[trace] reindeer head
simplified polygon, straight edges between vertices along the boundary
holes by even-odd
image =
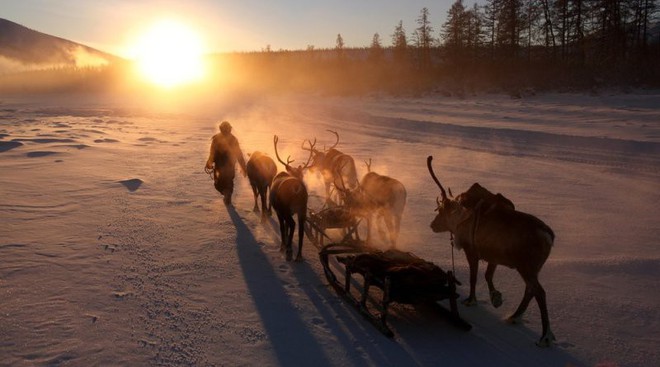
[[[334,176],[338,178],[339,184],[335,188],[339,191],[344,205],[357,215],[363,214],[367,210],[368,202],[368,198],[362,186],[358,182],[356,187],[352,188],[347,186],[344,181],[344,179],[340,172],[344,167],[335,167]]]
[[[304,150],[310,151],[311,157],[311,163],[308,168],[313,171],[320,169],[324,169],[326,159],[328,152],[336,147],[339,141],[339,136],[337,132],[330,130],[326,130],[332,133],[336,136],[336,141],[332,146],[328,148],[324,147],[322,151],[315,148],[316,144],[316,137],[313,143],[309,140],[306,139],[303,143],[301,148]],[[310,147],[304,147],[306,142]]]
[[[438,213],[432,222],[431,225],[432,230],[437,233],[448,231],[452,233],[456,231],[458,226],[470,218],[472,214],[472,210],[464,207],[455,200],[450,199],[442,202],[437,199],[437,206],[436,210]]]
[[[459,225],[469,219],[472,214],[471,210],[463,206],[457,201],[449,198],[440,182],[437,178],[433,170],[431,163],[433,158],[430,155],[427,159],[427,166],[432,177],[440,189],[442,200],[439,198],[436,199],[438,213],[432,222],[431,225],[432,230],[437,233],[446,231],[455,232],[458,226]]]
[[[310,150],[310,155],[307,161],[304,165],[299,165],[297,168],[290,165],[295,161],[290,159],[290,155],[287,158],[286,164],[279,156],[277,148],[277,144],[279,139],[276,134],[274,137],[274,147],[276,156],[279,162],[284,165],[287,172],[292,176],[297,178],[301,180],[303,179],[303,174],[304,170],[308,168],[310,161],[312,157],[312,153]],[[310,147],[313,149],[313,146]]]
[[[362,187],[358,185],[355,189],[339,189],[342,194],[343,200],[346,206],[350,208],[355,211],[359,211],[363,209],[366,205],[368,199]]]

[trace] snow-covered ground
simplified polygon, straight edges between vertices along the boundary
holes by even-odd
[[[409,366],[465,365],[518,366],[660,366],[660,224],[657,213],[660,202],[660,92],[623,95],[550,94],[519,100],[493,94],[462,100],[440,97],[414,99],[398,98],[244,97],[145,106],[144,101],[63,96],[58,98],[0,99],[0,366],[64,365],[85,366],[100,365]],[[252,209],[253,201],[247,180],[238,175],[234,210],[226,208],[203,169],[211,138],[222,118],[231,121],[245,154],[259,149],[273,156],[273,134],[280,135],[280,152],[302,162],[307,157],[300,147],[303,139],[316,137],[320,144],[332,145],[333,137],[326,129],[338,130],[341,140],[338,148],[356,158],[359,175],[366,173],[365,160],[372,159],[372,170],[401,180],[409,192],[399,246],[448,270],[452,265],[448,234],[433,234],[429,227],[439,193],[426,168],[426,157],[433,154],[435,170],[444,184],[459,194],[475,181],[514,200],[518,209],[534,214],[550,225],[556,233],[555,246],[539,278],[547,291],[551,323],[558,343],[545,350],[533,345],[540,335],[540,316],[533,301],[522,325],[512,326],[501,321],[517,307],[525,286],[515,271],[500,266],[494,278],[506,301],[498,310],[490,306],[481,268],[477,291],[478,307],[460,307],[461,316],[474,325],[470,332],[461,331],[433,312],[408,306],[393,306],[390,323],[397,336],[392,340],[381,335],[333,292],[324,278],[315,247],[306,240],[303,263],[287,263],[279,251],[279,235],[275,219],[262,224]],[[313,195],[309,206],[320,207],[323,190],[318,177],[306,176]],[[468,272],[463,252],[455,252],[457,277],[467,284]]]

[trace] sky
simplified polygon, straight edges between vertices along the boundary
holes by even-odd
[[[161,0],[0,0],[0,17],[18,23],[35,30],[74,41],[126,58],[128,46],[149,24],[163,18],[174,19],[189,26],[202,36],[206,49],[211,52],[258,51],[270,46],[271,50],[299,50],[313,46],[317,48],[331,48],[335,46],[337,35],[341,34],[346,47],[368,47],[375,33],[379,33],[384,46],[391,44],[391,35],[400,20],[409,37],[417,26],[416,21],[422,8],[429,8],[431,24],[437,38],[452,0],[346,0],[334,1],[290,0],[271,1],[259,0],[191,0],[183,1]]]

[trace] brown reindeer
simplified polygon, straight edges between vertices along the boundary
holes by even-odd
[[[494,194],[482,186],[478,183],[474,183],[467,191],[457,196],[456,201],[464,207],[480,213],[490,213],[495,209],[505,209],[516,210],[513,202],[499,193]],[[488,284],[491,302],[494,307],[499,307],[502,303],[502,294],[494,287],[493,278],[498,263],[489,262],[485,274],[485,278]],[[472,305],[476,304],[476,299],[474,296],[474,286],[471,286],[472,296],[465,300],[464,304],[468,305]],[[477,268],[475,267],[474,273],[471,272],[471,285],[476,283],[477,272]],[[451,192],[449,189],[449,194],[451,198]],[[474,276],[474,283],[472,281]]]
[[[432,229],[435,233],[449,231],[454,236],[453,245],[458,248],[463,248],[470,268],[470,295],[466,302],[468,304],[476,304],[475,289],[479,260],[486,260],[489,264],[486,275],[491,296],[496,292],[491,280],[497,263],[517,270],[525,282],[525,293],[517,309],[507,320],[512,323],[519,323],[532,298],[535,298],[540,310],[542,323],[542,334],[537,346],[550,346],[555,338],[550,328],[546,300],[546,294],[538,279],[538,274],[549,255],[554,241],[554,231],[539,219],[529,214],[517,211],[507,204],[498,203],[495,195],[489,199],[478,201],[474,208],[468,208],[456,200],[449,199],[444,189],[432,170],[432,155],[427,158],[427,166],[432,177],[441,190],[442,201],[438,200],[437,215],[431,224]]]
[[[296,224],[293,216],[297,213],[299,235],[298,250],[295,261],[301,261],[304,232],[304,225],[306,220],[308,196],[307,190],[302,179],[303,171],[308,165],[312,155],[305,164],[296,168],[290,165],[293,161],[288,158],[286,164],[280,157],[277,150],[278,137],[274,135],[274,144],[276,156],[279,162],[283,164],[286,170],[277,174],[273,180],[270,187],[270,202],[277,215],[281,234],[281,244],[280,251],[286,251],[286,261],[292,260],[292,242]]]
[[[403,212],[406,204],[407,194],[405,187],[401,182],[393,178],[370,171],[370,160],[367,164],[368,172],[362,179],[357,188],[352,190],[344,186],[342,181],[338,189],[344,198],[345,204],[353,214],[357,217],[365,218],[367,222],[367,243],[371,242],[371,229],[372,221],[382,218],[384,220],[388,233],[387,241],[391,248],[395,248],[398,237]]]
[[[273,179],[277,173],[277,168],[275,162],[269,156],[262,152],[256,151],[251,154],[246,166],[247,174],[253,192],[254,200],[254,213],[259,211],[257,200],[259,196],[261,200],[261,216],[263,222],[271,213],[271,207],[270,205],[266,208],[268,190]]]
[[[302,149],[310,151],[312,156],[312,162],[309,167],[310,171],[321,172],[325,186],[326,198],[326,203],[331,204],[342,204],[343,199],[341,195],[334,195],[335,200],[333,200],[332,190],[340,185],[349,189],[355,189],[358,185],[357,173],[354,160],[350,155],[343,153],[335,148],[339,142],[339,134],[335,131],[327,130],[335,135],[336,139],[335,143],[329,148],[322,151],[314,148],[316,142],[316,138],[312,144],[308,139],[303,142]],[[305,142],[309,143],[309,148],[305,147]]]

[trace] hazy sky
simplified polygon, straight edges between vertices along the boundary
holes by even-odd
[[[338,34],[341,34],[347,47],[369,46],[374,33],[379,33],[384,45],[390,45],[394,28],[401,19],[409,38],[417,26],[416,21],[423,7],[428,7],[435,32],[434,37],[438,36],[452,0],[346,0],[332,1],[310,0],[138,0],[0,0],[0,17],[16,22],[35,30],[75,41],[126,57],[126,47],[149,23],[161,18],[174,18],[191,26],[204,37],[204,42],[209,52],[256,51],[270,45],[273,50],[286,49],[290,50],[305,49],[309,45],[319,48],[333,48]],[[466,0],[465,5],[469,6],[473,3]]]

